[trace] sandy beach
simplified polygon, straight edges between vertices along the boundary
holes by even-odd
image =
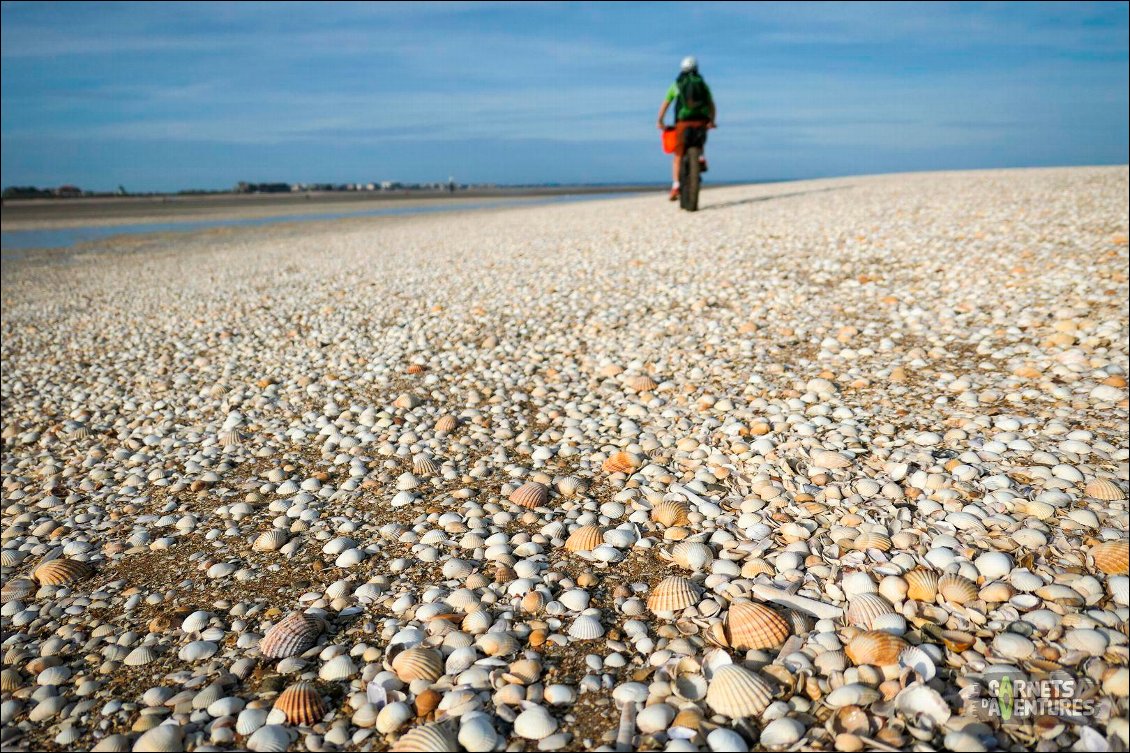
[[[2,274],[3,672],[0,740],[6,750],[505,750],[912,749],[1076,748],[1101,741],[1123,751],[1130,742],[1128,646],[1128,168],[1124,166],[869,176],[706,190],[699,213],[682,213],[660,193],[582,203],[216,231],[5,261]],[[997,676],[1046,680],[1058,672],[1084,680],[1104,714],[1049,727],[976,716],[969,702]],[[8,217],[4,228],[64,219]]]

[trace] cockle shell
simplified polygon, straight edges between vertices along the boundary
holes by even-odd
[[[669,576],[655,586],[648,598],[647,605],[652,612],[673,612],[680,611],[699,602],[700,589],[695,583],[679,576]]]
[[[297,655],[312,647],[325,626],[320,619],[300,612],[292,612],[268,631],[260,641],[260,651],[265,657],[279,659]]]
[[[458,426],[458,421],[454,416],[446,415],[437,420],[434,428],[437,433],[449,433],[455,430]]]
[[[183,750],[183,745],[185,733],[183,728],[179,724],[165,723],[152,728],[145,732],[135,741],[132,750],[137,751],[152,751],[159,752]]]
[[[260,753],[281,753],[290,747],[291,739],[291,732],[284,725],[278,724],[262,725],[253,731],[247,741],[247,747],[251,750]]]
[[[438,473],[440,468],[438,464],[431,458],[425,455],[416,455],[413,460],[413,473],[417,476],[432,476]]]
[[[1126,575],[1130,569],[1130,541],[1123,539],[1102,542],[1092,547],[1091,551],[1096,567],[1102,572],[1109,575]]]
[[[606,459],[602,465],[602,469],[608,473],[620,473],[629,474],[635,471],[641,464],[640,458],[630,453],[623,451],[613,453],[613,454]]]
[[[653,390],[658,387],[658,383],[648,375],[639,375],[627,378],[625,382],[627,387],[634,392],[645,392]]]
[[[1124,499],[1126,495],[1120,487],[1114,482],[1108,479],[1102,478],[1093,480],[1086,485],[1084,493],[1087,497],[1105,501],[1119,501]]]
[[[853,540],[852,545],[854,549],[861,551],[869,549],[874,549],[885,552],[890,550],[892,545],[891,539],[887,535],[876,532],[862,532]]]
[[[591,615],[581,615],[575,619],[569,630],[570,637],[579,640],[593,640],[599,638],[604,635],[604,629],[599,619]]]
[[[409,410],[419,406],[421,402],[419,398],[409,393],[403,393],[395,399],[393,404],[396,408]]]
[[[754,672],[738,665],[728,664],[717,668],[709,684],[706,696],[706,702],[713,711],[734,719],[760,715],[773,700],[773,687]]]
[[[730,647],[739,651],[755,649],[770,649],[779,647],[786,641],[790,633],[790,627],[788,621],[774,610],[762,604],[743,599],[736,599],[730,604],[726,620],[726,631]]]
[[[235,728],[237,733],[244,736],[250,735],[263,726],[269,713],[266,708],[244,708],[239,714],[237,718]]]
[[[434,681],[442,676],[444,664],[442,653],[433,649],[418,646],[403,650],[392,660],[392,668],[401,682],[411,682],[418,679]]]
[[[858,666],[867,665],[885,666],[897,663],[899,655],[909,646],[906,641],[889,633],[880,631],[865,631],[860,633],[850,641],[845,649],[845,653],[852,662]]]
[[[548,501],[549,490],[545,485],[540,483],[531,481],[524,484],[512,492],[509,496],[510,501],[520,506],[532,509],[539,507],[545,506]]]
[[[904,575],[908,585],[907,598],[916,601],[932,602],[937,598],[939,576],[936,571],[923,568],[915,568]]]
[[[487,715],[480,713],[469,715],[462,715],[458,736],[458,742],[463,748],[471,753],[486,753],[493,750],[498,740],[498,734]]]
[[[477,644],[487,656],[504,656],[516,653],[521,649],[521,643],[512,634],[505,632],[491,632],[483,635],[478,639]]]
[[[936,666],[932,657],[922,648],[915,646],[909,646],[901,652],[898,658],[898,665],[910,669],[918,673],[924,682],[930,682],[936,675]]]
[[[54,559],[43,563],[36,567],[32,574],[34,579],[41,585],[68,585],[93,575],[94,569],[87,563],[71,559]]]
[[[4,603],[15,600],[23,600],[35,593],[39,589],[34,581],[26,578],[13,578],[5,582],[0,590],[0,600]]]
[[[278,528],[261,533],[255,540],[252,547],[255,551],[265,552],[278,551],[288,542],[290,535],[288,531]]]
[[[687,525],[689,521],[689,509],[683,502],[676,500],[663,500],[652,508],[650,517],[655,522],[667,527]]]
[[[890,602],[882,596],[876,593],[864,593],[856,596],[850,600],[845,616],[849,624],[868,630],[872,629],[875,618],[896,612]]]
[[[563,496],[569,498],[576,496],[584,491],[586,487],[585,483],[582,479],[569,475],[561,479],[557,483],[557,490]]]
[[[338,682],[352,677],[359,671],[351,658],[348,654],[341,654],[327,662],[319,671],[319,678],[328,682]]]
[[[129,753],[132,747],[130,737],[124,734],[114,734],[103,738],[90,749],[92,753]]]
[[[453,753],[458,750],[458,743],[448,724],[428,724],[415,727],[399,737],[390,749],[394,753],[425,753],[429,752],[444,753]]]
[[[950,603],[960,605],[976,599],[978,595],[978,589],[975,583],[969,579],[955,573],[947,573],[940,577],[938,583],[938,594],[946,599]]]
[[[132,651],[123,659],[123,663],[128,666],[141,666],[149,663],[153,661],[158,657],[158,652],[151,646],[139,646]]]
[[[812,465],[821,468],[831,469],[832,470],[850,467],[853,461],[849,458],[842,454],[834,451],[824,450],[817,450],[811,454]]]
[[[288,723],[304,726],[310,726],[320,721],[327,711],[326,707],[315,687],[310,683],[302,681],[290,686],[281,693],[274,704],[274,708],[283,712],[286,716]]]
[[[547,598],[543,592],[538,590],[532,590],[523,596],[520,603],[521,610],[528,614],[537,614],[547,605]]]
[[[530,740],[542,740],[555,732],[558,727],[557,720],[541,705],[531,705],[523,711],[514,721],[514,731],[518,736]]]
[[[603,530],[599,525],[593,524],[589,524],[581,527],[572,532],[565,543],[565,548],[569,551],[575,552],[582,551],[591,551],[599,546],[603,543]]]
[[[681,542],[674,547],[671,552],[672,560],[681,567],[693,571],[703,570],[714,560],[714,550],[705,544],[697,542]]]
[[[243,437],[239,431],[235,430],[226,431],[220,432],[218,436],[218,443],[224,447],[230,447],[242,445]]]

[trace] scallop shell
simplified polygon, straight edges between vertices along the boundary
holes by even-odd
[[[36,567],[32,574],[33,578],[41,585],[68,585],[93,575],[94,569],[87,563],[71,559],[54,559],[43,563]]]
[[[1091,551],[1096,567],[1102,572],[1109,575],[1126,575],[1130,566],[1130,541],[1124,540],[1105,541],[1095,545]]]
[[[410,375],[417,375],[423,373],[425,369],[424,365],[417,363],[410,363],[406,369],[406,373]]]
[[[279,659],[294,656],[307,650],[315,643],[324,626],[320,619],[300,612],[292,612],[268,631],[260,641],[260,651],[265,657]]]
[[[4,583],[0,591],[0,601],[6,604],[10,601],[17,600],[23,600],[32,595],[39,589],[36,583],[29,579],[25,578],[14,578]]]
[[[252,547],[254,551],[266,552],[277,551],[283,547],[288,541],[290,537],[289,531],[279,528],[275,528],[261,533],[255,540]]]
[[[521,649],[521,643],[514,636],[509,633],[503,632],[491,632],[483,635],[478,639],[477,643],[483,651],[489,656],[504,656],[516,653]]]
[[[605,631],[599,619],[590,615],[581,615],[575,619],[569,630],[570,637],[579,640],[593,640],[602,637]]]
[[[432,751],[439,753],[453,753],[458,750],[458,743],[447,724],[426,724],[412,729],[399,737],[390,749],[394,753],[425,753]]]
[[[114,734],[103,738],[89,750],[93,753],[129,753],[132,747],[130,737],[124,734]]]
[[[762,604],[742,599],[736,599],[730,604],[726,620],[727,637],[731,648],[741,651],[753,649],[770,649],[779,647],[785,642],[790,634],[790,627],[788,621],[774,610]]]
[[[341,654],[331,660],[321,667],[319,671],[319,678],[328,682],[335,682],[345,680],[355,675],[358,670],[351,657],[347,654]]]
[[[1119,501],[1125,499],[1126,495],[1118,485],[1109,479],[1101,478],[1094,480],[1087,484],[1084,493],[1087,497],[1105,501]]]
[[[462,716],[458,736],[458,743],[472,753],[485,753],[494,749],[498,740],[498,734],[491,722],[489,717],[484,714],[477,714],[469,716]]]
[[[706,702],[713,711],[735,719],[743,717],[757,716],[763,712],[773,700],[773,690],[771,685],[754,672],[734,664],[726,664],[715,669],[706,694]]]
[[[289,748],[291,741],[291,733],[285,726],[277,724],[269,724],[257,728],[250,736],[247,741],[247,747],[251,750],[260,753],[281,753]]]
[[[969,579],[955,573],[948,573],[940,577],[938,584],[938,594],[946,599],[949,603],[961,605],[976,599],[978,595],[978,589],[975,583]]]
[[[936,571],[923,568],[915,568],[904,575],[908,585],[907,598],[916,601],[932,602],[937,598],[939,577]]]
[[[441,433],[449,433],[455,430],[458,425],[458,421],[454,416],[446,415],[438,419],[434,427],[436,432]]]
[[[586,485],[583,480],[572,475],[568,475],[558,481],[556,485],[559,493],[563,496],[569,498],[576,496],[584,492]]]
[[[641,464],[639,459],[633,454],[624,451],[620,451],[613,454],[606,459],[602,465],[603,471],[612,474],[618,473],[629,474],[633,473]]]
[[[434,681],[443,675],[443,657],[441,653],[433,649],[417,646],[402,651],[392,660],[392,668],[401,682],[411,682],[418,679]]]
[[[540,483],[531,481],[524,484],[512,492],[509,496],[510,501],[520,506],[532,509],[539,507],[545,506],[548,501],[549,491],[545,485]]]
[[[695,604],[699,601],[700,590],[698,586],[688,579],[678,576],[669,576],[655,586],[648,598],[647,605],[652,612],[677,612]]]
[[[625,383],[628,388],[635,392],[645,392],[654,390],[658,387],[658,383],[648,375],[639,375],[627,378]]]
[[[891,539],[885,534],[874,532],[862,532],[853,540],[852,545],[854,549],[861,551],[869,549],[876,549],[882,552],[890,551],[892,544]]]
[[[228,431],[219,432],[218,441],[221,446],[226,447],[238,446],[242,444],[243,437],[239,431],[233,430]]]
[[[180,725],[172,723],[165,723],[152,728],[141,735],[134,743],[132,750],[137,751],[153,751],[158,752],[183,750],[184,730]]]
[[[409,393],[404,393],[397,397],[393,404],[395,408],[410,410],[420,405],[420,399]]]
[[[528,614],[537,614],[546,606],[547,598],[543,592],[536,590],[532,590],[523,596],[520,603],[521,610]]]
[[[431,458],[425,455],[417,455],[413,460],[413,473],[417,476],[432,476],[437,474],[441,467]]]
[[[932,657],[922,648],[915,646],[909,646],[901,652],[898,658],[898,665],[910,669],[918,673],[924,682],[930,682],[936,675],[936,666]]]
[[[591,551],[603,543],[603,529],[598,525],[594,524],[590,524],[578,528],[570,534],[565,543],[565,548],[569,551],[575,552],[582,551]]]
[[[296,724],[302,726],[309,726],[319,722],[326,713],[327,709],[319,694],[312,684],[302,681],[285,689],[276,700],[274,707],[284,713],[288,723]]]
[[[663,500],[651,509],[651,519],[655,522],[667,527],[687,525],[689,521],[689,508],[683,502],[676,500]]]
[[[853,461],[844,455],[838,452],[826,450],[817,450],[811,454],[811,464],[816,467],[828,469],[840,469],[850,467]]]
[[[880,631],[866,631],[860,633],[851,640],[845,649],[845,653],[852,662],[858,666],[867,665],[885,666],[897,663],[899,655],[909,646],[906,641],[889,633]]]
[[[518,736],[530,740],[542,740],[555,732],[558,727],[557,720],[543,707],[539,705],[531,705],[518,715],[514,722],[514,731]]]
[[[237,717],[235,728],[237,733],[244,736],[250,735],[263,726],[269,713],[266,708],[244,708]]]
[[[845,616],[849,624],[868,630],[872,629],[875,618],[896,612],[890,602],[882,596],[876,593],[864,593],[856,596],[850,600]]]
[[[673,561],[681,567],[693,571],[702,570],[714,560],[714,550],[705,544],[697,542],[681,542],[672,549],[671,554]]]
[[[124,658],[123,663],[127,666],[141,666],[149,663],[155,660],[159,654],[152,646],[139,646],[132,651]]]

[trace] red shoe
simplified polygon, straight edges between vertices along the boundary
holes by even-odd
[[[674,201],[678,200],[680,190],[677,186],[671,189],[669,196],[669,200]]]

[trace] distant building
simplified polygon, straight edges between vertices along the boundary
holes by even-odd
[[[79,187],[71,185],[64,185],[55,189],[55,196],[62,198],[73,198],[80,197],[84,194]]]

